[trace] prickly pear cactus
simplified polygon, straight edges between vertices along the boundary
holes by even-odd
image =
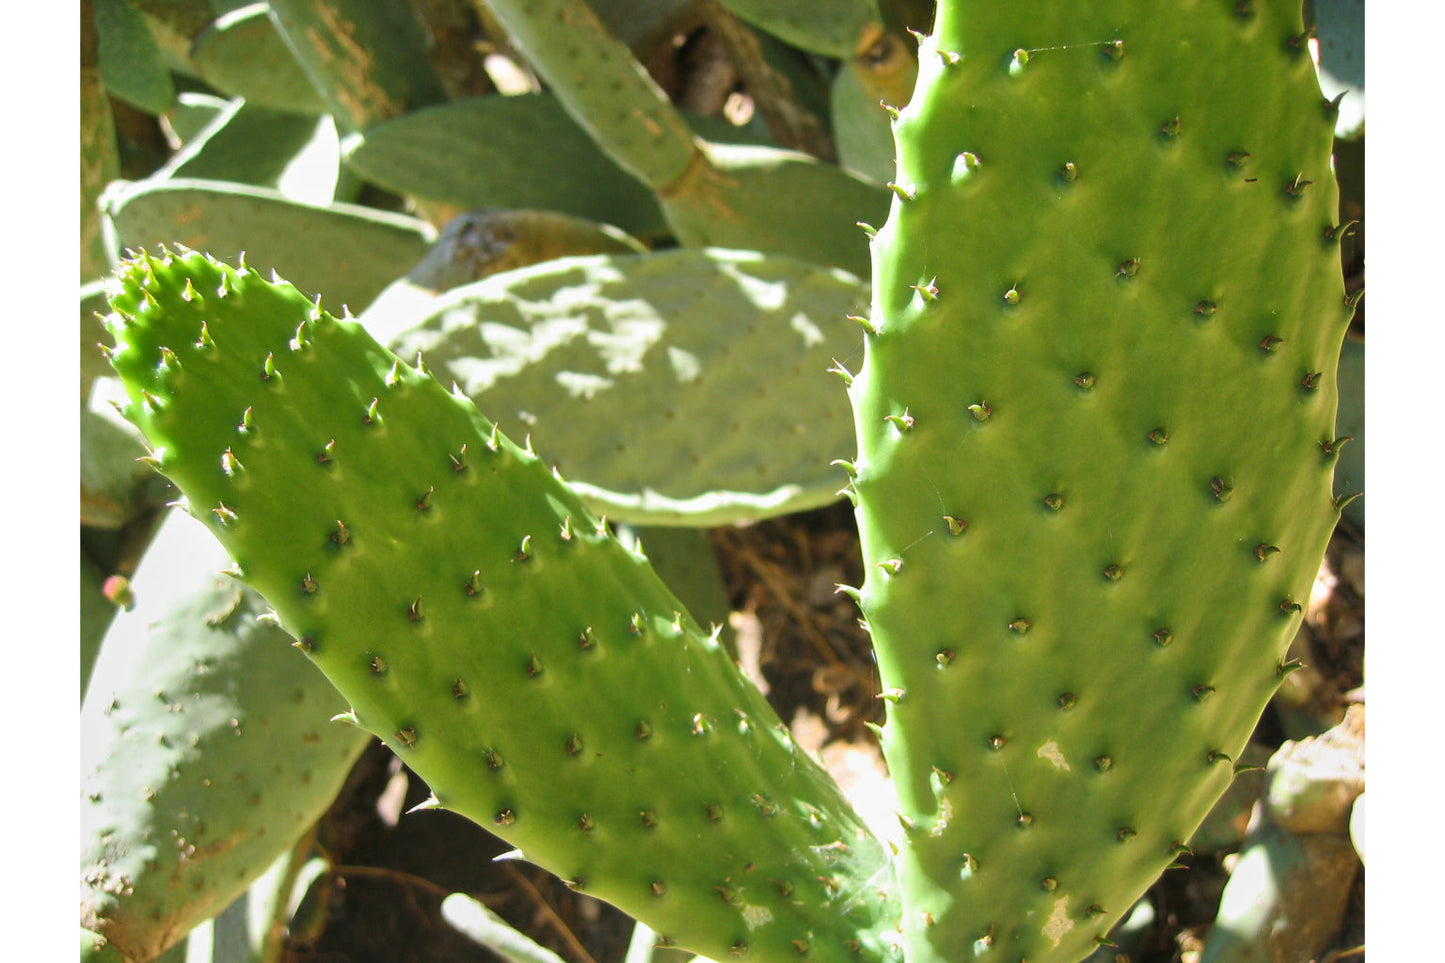
[[[1330,108],[1319,93],[1296,3],[1212,1],[1171,5],[1167,17],[1154,2],[1033,4],[1025,17],[1008,3],[942,2],[932,35],[921,39],[918,89],[894,122],[899,161],[890,216],[874,238],[873,304],[864,363],[850,386],[860,447],[853,482],[868,574],[858,598],[874,637],[889,716],[882,737],[908,839],[898,858],[908,961],[1059,961],[1081,959],[1177,854],[1231,778],[1234,760],[1289,665],[1281,664],[1339,509],[1332,497],[1336,361],[1350,313],[1339,270]]]
[[[256,621],[265,603],[221,572],[228,560],[216,541],[192,518],[174,512],[165,519],[133,582],[136,610],[117,614],[100,650],[82,707],[80,922],[129,960],[151,960],[226,906],[320,819],[369,739],[365,733],[327,721],[345,704],[319,673],[296,661],[284,632]]]
[[[351,719],[379,736],[434,789],[437,803],[478,821],[577,888],[614,903],[668,938],[716,958],[747,952],[763,960],[806,952],[825,961],[875,957],[891,919],[887,859],[824,771],[796,747],[766,701],[635,553],[625,547],[535,455],[514,445],[460,396],[379,346],[354,320],[337,320],[292,287],[187,252],[161,258],[142,255],[122,265],[111,299],[112,360],[133,399],[126,411],[154,445],[153,464],[171,477],[235,559],[241,576],[274,606],[278,621],[351,702]]]

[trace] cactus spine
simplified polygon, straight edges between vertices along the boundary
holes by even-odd
[[[1147,2],[1036,5],[1024,19],[1004,3],[941,2],[933,34],[921,40],[919,85],[896,119],[897,173],[890,217],[874,238],[873,302],[864,364],[850,387],[860,448],[853,487],[868,576],[858,598],[874,638],[889,716],[882,738],[908,839],[897,860],[907,961],[1081,959],[1176,856],[1232,776],[1232,763],[1288,666],[1280,664],[1339,510],[1332,497],[1336,360],[1349,316],[1333,238],[1336,192],[1330,166],[1331,120],[1305,49],[1298,3],[1192,2],[1161,12]]]

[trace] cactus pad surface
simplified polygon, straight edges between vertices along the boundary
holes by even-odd
[[[860,446],[854,485],[868,577],[858,597],[874,639],[890,716],[882,738],[909,838],[898,859],[908,961],[1081,960],[1168,863],[1185,853],[1190,835],[1225,787],[1255,722],[1289,666],[1281,664],[1334,523],[1336,361],[1349,316],[1338,259],[1330,116],[1309,59],[1298,3],[1185,2],[1161,16],[1155,3],[1045,4],[1022,18],[1007,4],[943,2],[933,34],[921,41],[919,85],[894,124],[899,156],[891,215],[874,240],[873,306],[865,362],[850,388]]]
[[[857,352],[857,325],[846,317],[866,309],[868,289],[853,276],[785,258],[714,250],[676,250],[640,256],[615,255],[563,258],[489,278],[443,295],[426,321],[398,333],[373,331],[405,358],[421,352],[440,380],[454,382],[514,434],[531,433],[540,454],[558,468],[597,513],[636,524],[716,525],[807,509],[834,502],[847,477],[829,462],[849,449],[853,423],[829,367]]]

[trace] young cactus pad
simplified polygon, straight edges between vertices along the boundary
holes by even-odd
[[[1023,17],[1012,4],[957,0],[940,3],[933,35],[921,39],[919,85],[895,122],[898,162],[891,213],[874,238],[873,304],[864,363],[850,387],[860,447],[853,484],[868,576],[858,598],[873,635],[889,716],[882,738],[908,837],[897,862],[908,963],[973,960],[1039,963],[1080,960],[1174,858],[1232,777],[1233,763],[1288,666],[1281,664],[1339,510],[1332,496],[1337,356],[1349,317],[1338,258],[1331,116],[1309,58],[1298,2],[1034,3]]]
[[[355,320],[333,318],[291,286],[188,252],[132,258],[121,265],[111,295],[112,360],[132,399],[125,412],[154,445],[153,459],[235,558],[240,576],[269,601],[280,623],[350,702],[353,721],[380,736],[433,789],[437,804],[471,817],[577,888],[618,905],[665,937],[719,960],[745,952],[753,959],[869,959],[882,954],[880,932],[895,916],[885,855],[824,771],[796,747],[766,701],[637,555],[625,547],[535,455],[506,439],[465,399],[379,346]]]

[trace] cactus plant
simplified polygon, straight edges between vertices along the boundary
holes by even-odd
[[[826,165],[764,148],[719,149],[691,135],[654,88],[617,87],[616,64],[635,70],[573,2],[495,4],[499,17],[575,119],[655,197],[681,252],[600,256],[509,272],[444,298],[473,312],[454,334],[485,330],[514,299],[623,303],[605,275],[628,264],[767,268],[785,303],[803,279],[869,251],[871,309],[848,311],[862,336],[832,358],[853,409],[856,453],[837,459],[856,513],[867,577],[851,589],[873,639],[887,720],[880,730],[899,826],[867,827],[743,675],[635,549],[587,507],[588,488],[552,471],[549,435],[612,436],[606,415],[624,400],[530,422],[541,455],[488,420],[489,393],[469,390],[478,350],[411,363],[416,337],[387,335],[397,356],[362,322],[332,314],[327,282],[287,283],[174,245],[128,255],[109,284],[109,356],[129,395],[123,411],[149,439],[149,462],[174,481],[287,632],[351,704],[344,719],[380,736],[435,793],[429,804],[468,815],[580,890],[610,901],[674,944],[721,959],[1076,961],[1087,957],[1187,843],[1232,778],[1259,714],[1292,666],[1284,654],[1346,492],[1335,490],[1337,358],[1356,300],[1345,296],[1330,148],[1335,109],[1320,93],[1298,9],[1287,2],[1188,3],[1164,16],[1143,0],[1045,6],[1024,22],[996,1],[944,0],[918,48],[916,89],[883,111],[897,144],[886,221],[848,238],[820,236],[817,224],[881,218],[874,195],[849,185],[822,219]],[[162,181],[121,197],[192,191],[202,209],[237,189]],[[576,28],[573,57],[538,19],[542,10]],[[356,138],[446,105],[387,119],[352,115]],[[767,171],[778,162],[811,185],[789,197]],[[362,303],[400,272],[383,268],[365,281]],[[774,231],[783,198],[798,204],[799,222]],[[704,248],[721,237],[773,258]],[[605,287],[566,281],[584,260]],[[645,415],[660,405],[633,387]]]

